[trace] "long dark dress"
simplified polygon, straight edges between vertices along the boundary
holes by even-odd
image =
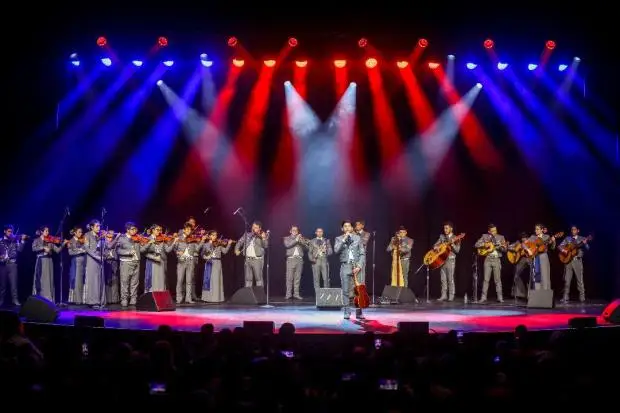
[[[57,245],[44,241],[42,237],[40,237],[33,240],[32,249],[37,256],[35,266],[33,289],[33,295],[37,295],[45,298],[53,302],[55,298],[54,283],[54,264],[52,256],[53,253],[61,253],[63,246],[61,245]]]
[[[84,244],[74,237],[73,236],[68,245],[68,252],[71,258],[71,263],[69,281],[69,290],[68,303],[83,304],[83,299],[86,265],[86,250]]]

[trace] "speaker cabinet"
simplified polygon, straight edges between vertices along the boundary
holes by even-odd
[[[429,333],[429,322],[399,322],[397,325],[398,331],[404,334],[413,335],[425,335]]]
[[[568,320],[568,324],[570,328],[578,329],[583,328],[588,328],[597,327],[597,318],[595,317],[575,317]]]
[[[528,297],[527,308],[537,308],[550,309],[555,307],[554,298],[554,294],[553,290],[530,290]]]
[[[615,324],[620,324],[620,299],[616,299],[610,303],[604,310],[601,316],[605,321]]]
[[[243,321],[243,328],[245,333],[250,336],[257,336],[270,335],[274,334],[275,324],[273,321]]]
[[[43,297],[39,296],[30,296],[23,304],[20,311],[20,316],[24,318],[28,321],[44,323],[52,323],[57,320],[59,313],[54,303]]]
[[[76,315],[74,319],[74,327],[94,327],[103,328],[105,323],[104,322],[104,318],[97,316],[92,316]]]
[[[255,286],[253,287],[243,287],[237,290],[231,298],[230,301],[231,304],[246,305],[261,305],[266,304],[266,296],[265,292],[264,287]]]
[[[155,291],[146,293],[139,297],[136,304],[136,310],[139,311],[159,312],[164,311],[176,311],[176,306],[173,300],[169,291]]]
[[[407,287],[400,287],[396,286],[386,285],[384,289],[381,297],[382,301],[386,301],[390,303],[397,304],[413,303],[417,302],[415,295],[411,289]]]
[[[316,305],[317,309],[329,309],[340,310],[344,304],[342,292],[342,288],[318,288],[316,295]]]

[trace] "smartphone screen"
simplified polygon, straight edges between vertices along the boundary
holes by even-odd
[[[294,352],[292,351],[287,351],[283,350],[282,352],[281,350],[281,354],[285,357],[289,358],[293,358],[294,356]]]
[[[82,343],[81,350],[81,352],[83,357],[88,357],[89,355],[89,347],[87,343]]]
[[[150,386],[150,394],[152,395],[164,393],[166,392],[166,388],[165,384],[161,383],[151,383]]]
[[[382,390],[398,390],[398,381],[393,379],[382,379],[380,380],[379,381],[379,389]]]
[[[380,338],[376,339],[375,339],[374,343],[375,347],[375,349],[380,349],[382,345],[382,339]]]
[[[463,342],[463,338],[464,334],[463,331],[457,331],[457,333],[456,334],[458,343],[462,343]]]
[[[356,376],[355,373],[344,373],[342,376],[342,381],[350,381],[354,380]]]

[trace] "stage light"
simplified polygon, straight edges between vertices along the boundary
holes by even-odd
[[[565,71],[568,67],[569,66],[565,64],[561,64],[558,66],[558,70],[561,72]]]
[[[376,58],[370,58],[366,60],[365,64],[367,68],[371,69],[376,67],[378,63]]]
[[[80,61],[78,60],[72,60],[71,63],[73,66],[78,67],[80,66]]]
[[[424,48],[426,48],[428,45],[428,40],[424,38],[420,38],[417,43],[419,47]]]
[[[440,64],[436,62],[429,62],[428,65],[429,68],[434,70],[435,69],[439,68]]]
[[[96,42],[99,47],[103,47],[106,46],[107,42],[107,39],[105,37],[101,36],[97,38]]]
[[[494,41],[491,39],[486,39],[483,44],[483,45],[486,49],[490,49],[494,47]]]
[[[450,54],[451,55],[449,55],[446,57],[450,60],[454,60],[455,59],[455,55]]]
[[[288,42],[289,47],[296,47],[298,44],[298,40],[294,37],[289,37]]]
[[[483,87],[481,83],[476,83],[476,87],[480,89]]]
[[[529,64],[528,65],[528,70],[532,71],[537,69],[538,65],[536,64],[531,64],[533,63]]]
[[[137,67],[141,67],[143,65],[143,61],[139,60],[134,60],[133,59],[132,64]]]
[[[472,64],[471,62],[466,64],[466,67],[471,70],[475,69],[477,66],[477,64],[473,63]]]
[[[346,60],[335,60],[334,62],[334,66],[337,68],[344,68],[346,65]]]
[[[289,87],[292,85],[290,81],[288,81],[288,80],[284,82],[284,86]]]
[[[170,60],[165,60],[167,61],[163,61],[163,64],[167,67],[172,67],[174,65],[174,61]]]
[[[168,44],[168,39],[166,37],[162,36],[160,36],[157,42],[160,47],[166,47]]]
[[[77,53],[73,53],[70,55],[71,63],[74,67],[78,67],[80,66],[80,62]]]
[[[200,56],[200,60],[203,67],[210,67],[213,65],[213,61],[212,61],[208,59],[208,55],[206,53],[202,53]]]
[[[397,61],[397,67],[401,69],[406,69],[404,68],[408,67],[408,64],[410,64],[406,61]]]
[[[163,85],[163,81],[162,80],[158,80],[156,83],[158,87],[159,86]]]
[[[307,60],[299,61],[299,60],[294,62],[298,68],[305,68],[307,66],[308,62]]]
[[[545,47],[549,50],[553,50],[556,46],[556,45],[555,41],[549,40],[548,40],[545,45]]]
[[[354,87],[353,88],[357,87],[357,86],[356,82],[351,82],[350,85],[350,87]]]
[[[238,39],[236,37],[232,36],[231,38],[230,36],[227,42],[227,43],[229,47],[236,47],[238,43]]]
[[[233,59],[232,62],[232,64],[236,67],[240,68],[244,66],[244,62],[245,63],[243,59]]]
[[[112,62],[110,58],[102,58],[101,60],[102,64],[103,64],[108,67],[111,66]]]
[[[499,70],[503,70],[507,68],[508,66],[508,64],[503,62],[498,62],[497,67]]]
[[[271,59],[267,60],[266,60],[263,62],[266,67],[270,67],[270,68],[275,66],[276,62],[275,60]]]
[[[360,38],[358,42],[358,46],[361,48],[365,48],[368,44],[368,40],[365,38]]]
[[[579,57],[575,56],[573,60],[575,61],[573,62],[580,62],[581,60]]]

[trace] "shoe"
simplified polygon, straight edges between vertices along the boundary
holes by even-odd
[[[190,299],[191,300],[186,300],[186,303],[189,304],[194,304],[195,302],[194,300]]]
[[[12,301],[13,305],[16,306],[21,306],[21,303],[16,299]]]
[[[286,295],[285,300],[291,300],[292,298],[292,296],[287,296]]]
[[[300,295],[296,295],[292,297],[297,300],[301,300],[303,299]]]

